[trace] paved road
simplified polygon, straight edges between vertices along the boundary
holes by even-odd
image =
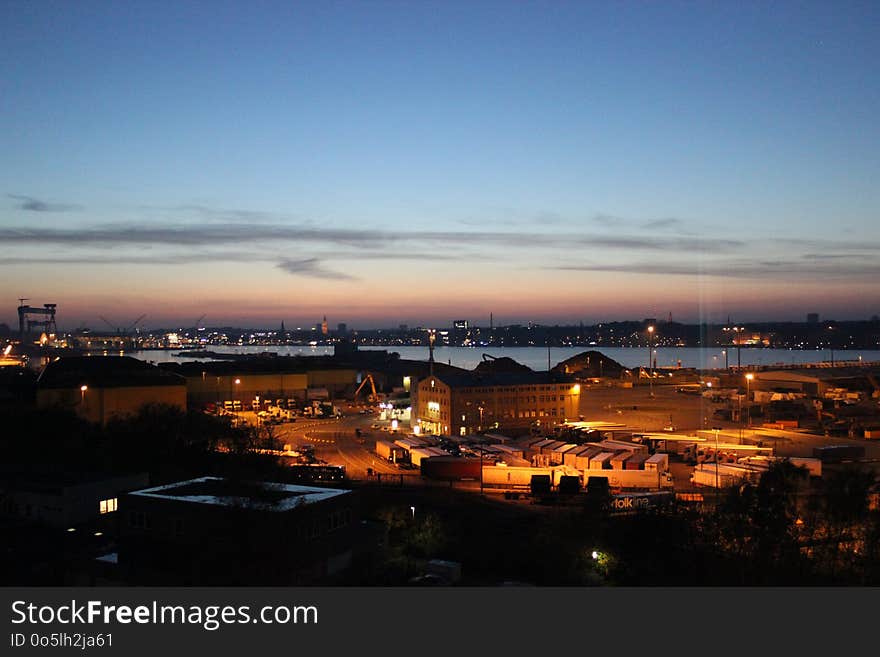
[[[345,465],[347,477],[356,480],[368,478],[368,469],[382,474],[399,474],[403,471],[379,457],[372,451],[376,439],[385,432],[371,430],[370,426],[377,423],[387,425],[387,422],[378,422],[373,414],[361,415],[356,412],[339,419],[303,420],[278,426],[278,441],[296,446],[304,444],[314,444],[316,457],[328,463]],[[354,429],[361,429],[363,442],[358,442]]]

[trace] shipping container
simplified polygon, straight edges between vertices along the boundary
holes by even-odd
[[[695,467],[691,479],[691,484],[715,487],[717,481],[717,486],[722,488],[747,483],[756,483],[762,473],[761,469],[733,466],[719,463],[716,470],[716,464],[703,464]]]
[[[637,453],[632,455],[625,461],[625,469],[630,470],[637,470],[644,469],[644,463],[650,456],[646,453]]]
[[[663,472],[667,471],[669,466],[669,461],[668,454],[658,452],[646,459],[643,467],[647,470],[655,470]]]
[[[417,447],[409,450],[410,460],[411,463],[416,466],[420,466],[422,459],[425,459],[436,456],[440,456],[430,448]]]
[[[550,461],[551,465],[563,465],[565,453],[578,447],[578,445],[571,443],[566,443],[554,449],[550,454]]]
[[[427,478],[439,480],[479,480],[481,473],[481,459],[437,455],[422,459],[420,465],[422,475]]]
[[[626,469],[626,462],[634,453],[627,451],[623,451],[616,454],[610,461],[612,469],[621,470]]]
[[[563,459],[563,464],[572,467],[577,467],[577,456],[590,450],[590,446],[582,445],[565,453]]]
[[[589,468],[591,470],[611,469],[610,461],[614,456],[615,452],[601,452],[590,459]]]
[[[590,468],[590,460],[597,455],[604,452],[601,448],[589,446],[584,446],[587,448],[580,452],[576,457],[575,467],[579,470]]]
[[[397,446],[383,440],[377,440],[375,444],[375,450],[378,456],[387,460],[393,460],[393,452]]]

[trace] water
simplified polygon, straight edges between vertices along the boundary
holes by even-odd
[[[757,348],[743,348],[738,351],[732,347],[726,355],[728,366],[783,365],[851,361],[880,362],[880,350],[824,350],[800,350]],[[435,361],[473,370],[482,359],[483,354],[499,357],[508,357],[535,370],[547,370],[548,350],[542,347],[515,347],[499,348],[477,347],[435,347],[434,353]],[[657,367],[673,367],[678,365],[702,369],[725,369],[723,348],[661,347],[653,349]],[[561,347],[549,349],[551,366],[570,357],[588,350],[595,350],[629,368],[648,365],[648,348],[572,347]],[[280,356],[316,356],[333,354],[333,347],[311,346],[284,347],[268,346],[210,346],[209,351],[234,354],[258,354],[265,351],[276,353]],[[207,359],[174,356],[177,351],[132,351],[125,354],[144,360],[155,362],[182,362]],[[363,350],[386,350],[396,352],[404,359],[428,360],[428,347],[390,347],[359,347]]]

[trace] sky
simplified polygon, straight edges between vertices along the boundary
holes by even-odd
[[[880,4],[873,2],[356,2],[6,2],[0,8],[0,322],[16,325],[18,299],[58,304],[58,328],[125,326],[144,314],[143,327],[192,326],[200,315],[207,326],[312,326],[323,317],[355,327],[450,325],[455,318],[476,323],[578,323],[659,317],[683,321],[803,320],[809,311],[834,319],[865,319],[880,312],[880,75]]]

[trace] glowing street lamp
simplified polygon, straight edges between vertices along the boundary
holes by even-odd
[[[653,353],[652,346],[652,340],[655,327],[651,325],[647,327],[648,335],[648,355],[649,359],[648,363],[649,385],[649,396],[654,397],[653,388],[653,376],[652,357]]]
[[[84,397],[85,393],[88,389],[87,385],[83,384],[80,388],[81,392],[81,404],[84,404]]]
[[[747,384],[747,393],[746,397],[747,407],[747,415],[748,419],[747,426],[749,427],[751,426],[750,415],[750,405],[749,401],[750,397],[750,383],[754,378],[754,373],[748,372],[745,376]]]

